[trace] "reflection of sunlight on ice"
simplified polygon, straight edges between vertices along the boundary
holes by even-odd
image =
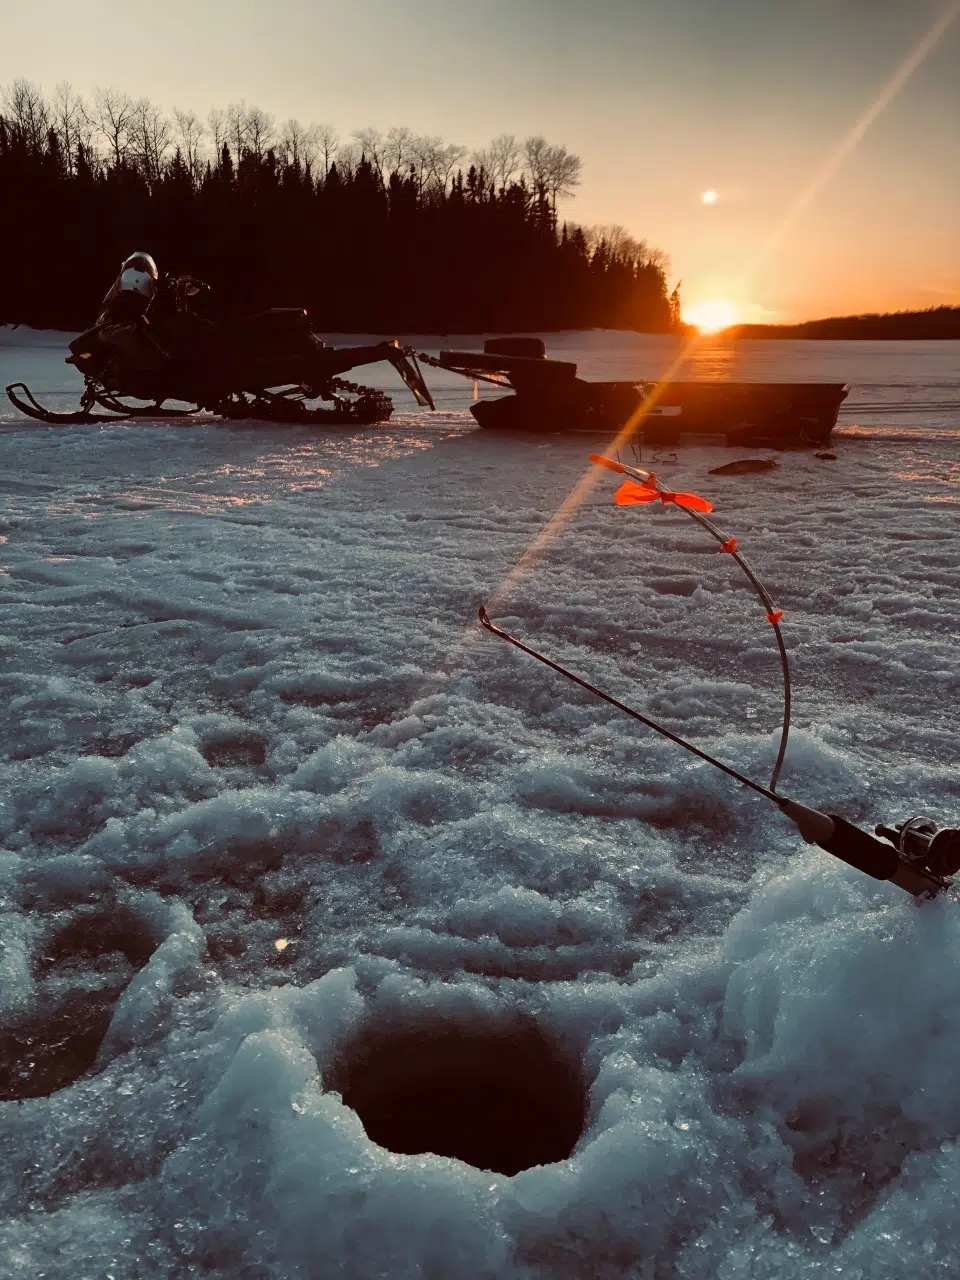
[[[689,353],[680,368],[672,371],[670,376],[672,381],[730,381],[743,379],[742,347],[736,341],[719,337],[712,339],[708,337],[691,346]]]
[[[245,506],[260,500],[260,495],[210,494],[168,489],[161,487],[146,487],[142,489],[129,489],[118,492],[112,499],[131,503],[144,510],[159,508],[189,514],[201,514],[224,507]]]
[[[943,458],[939,459],[914,454],[908,458],[906,468],[893,473],[894,478],[909,484],[920,484],[934,487],[934,491],[921,495],[925,501],[950,504],[960,502],[960,463]]]
[[[69,516],[74,519],[85,521],[95,521],[100,519],[103,513],[99,510],[78,510],[75,499],[73,502],[58,503],[48,504],[44,509],[46,516]],[[92,497],[88,496],[84,501],[105,501],[104,495],[93,495]]]
[[[435,447],[438,438],[435,431],[421,431],[418,424],[404,423],[400,430],[370,428],[351,431],[297,433],[258,430],[266,447],[246,457],[234,450],[229,461],[219,461],[211,467],[197,467],[181,475],[166,474],[156,483],[132,487],[126,483],[122,489],[89,495],[104,506],[129,504],[131,511],[159,509],[186,514],[212,514],[220,510],[268,502],[289,494],[320,491],[339,474],[355,468],[375,468],[394,460]],[[52,513],[78,513],[72,504],[57,504],[47,509]],[[83,512],[85,518],[95,518],[96,512]],[[442,438],[450,435],[448,421]],[[219,440],[230,438],[218,433]],[[242,441],[249,446],[249,435]]]

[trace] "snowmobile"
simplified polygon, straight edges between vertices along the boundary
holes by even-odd
[[[279,308],[217,322],[201,316],[192,304],[208,287],[190,276],[162,279],[148,312],[120,318],[105,308],[96,324],[71,342],[66,362],[83,372],[85,385],[78,412],[58,413],[41,406],[23,382],[6,386],[9,399],[22,413],[44,422],[63,425],[97,423],[139,416],[182,418],[202,411],[223,418],[309,425],[368,425],[389,420],[393,409],[391,398],[381,391],[344,380],[340,375],[355,367],[385,361],[392,365],[422,407],[436,408],[413,351],[392,340],[344,349],[326,345],[311,329],[307,312],[301,308]],[[165,407],[166,400],[190,407]],[[147,405],[130,405],[129,400],[146,401]]]

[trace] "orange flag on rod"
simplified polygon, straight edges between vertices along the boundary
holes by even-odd
[[[631,505],[656,501],[660,495],[656,487],[647,483],[642,484],[632,480],[625,480],[617,490],[614,496],[615,505]]]
[[[627,468],[617,460],[608,457],[604,455],[594,454],[589,454],[589,460],[594,464],[605,468],[612,471],[624,474],[627,473]]]
[[[614,500],[617,505],[631,505],[651,502],[659,500],[665,505],[672,503],[694,511],[709,512],[714,508],[709,501],[694,493],[676,492],[658,488],[652,483],[638,483],[632,480],[626,480],[615,493]]]

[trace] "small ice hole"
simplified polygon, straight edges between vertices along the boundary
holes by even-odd
[[[47,1096],[76,1082],[93,1067],[102,1041],[111,1020],[114,1005],[121,992],[115,991],[79,994],[51,1008],[34,1013],[11,1026],[0,1029],[0,1101],[18,1101]]]
[[[147,963],[159,940],[150,928],[126,907],[82,909],[53,935],[33,964],[39,985],[38,1003],[29,1013],[0,1028],[0,1102],[47,1096],[69,1086],[93,1069],[116,1003],[135,973]],[[63,983],[77,982],[75,991],[63,993]]]
[[[210,741],[203,746],[202,753],[209,765],[214,768],[223,768],[244,766],[257,767],[264,765],[266,757],[266,745],[263,739],[255,735],[226,736]]]
[[[453,1026],[446,1024],[370,1032],[353,1046],[348,1059],[335,1072],[331,1084],[358,1114],[371,1141],[393,1152],[413,1155],[427,1153],[452,1157],[478,1168],[510,1176],[530,1167],[568,1159],[582,1132],[586,1115],[586,1096],[581,1072],[537,1027],[526,1022],[498,1028]]]
[[[98,968],[111,956],[121,954],[135,971],[141,969],[150,958],[159,940],[151,929],[128,907],[81,908],[67,924],[55,934],[37,959],[36,967],[41,978],[54,969],[79,963],[86,967]]]

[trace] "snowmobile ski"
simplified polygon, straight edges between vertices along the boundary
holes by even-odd
[[[122,420],[131,416],[131,413],[119,413],[99,414],[93,413],[87,405],[87,398],[81,401],[81,410],[69,412],[58,412],[47,409],[38,402],[25,383],[20,382],[7,385],[6,390],[9,399],[20,412],[33,419],[52,425],[87,425]],[[23,392],[24,400],[17,392]],[[89,404],[95,403],[90,399]]]

